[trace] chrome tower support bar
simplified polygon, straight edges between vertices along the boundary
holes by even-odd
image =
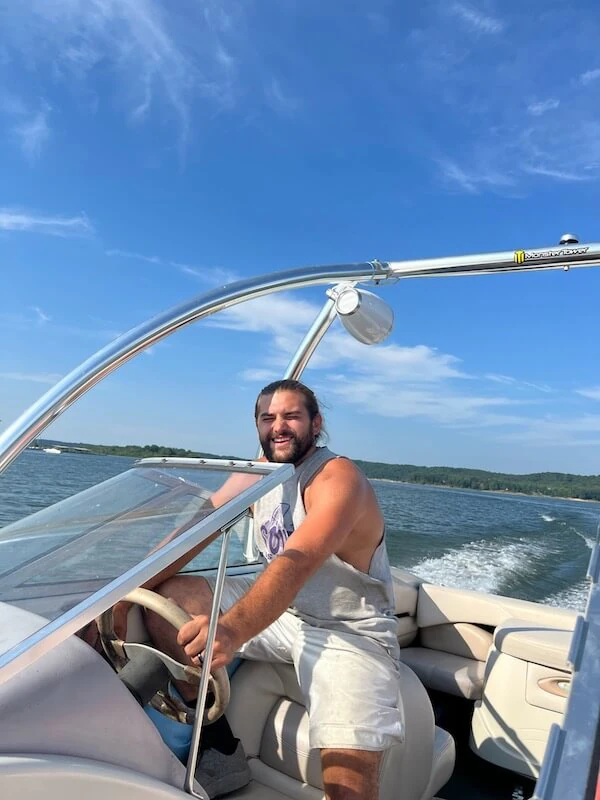
[[[196,705],[196,714],[193,729],[184,785],[185,791],[197,798],[205,799],[195,791],[194,782],[201,740],[202,728],[210,675],[210,667],[212,662],[213,648],[218,624],[227,565],[227,556],[232,526],[243,517],[240,516],[221,530],[223,535],[218,568],[209,620],[209,625],[205,650],[203,654],[203,664]]]
[[[388,263],[391,273],[397,278],[444,276],[449,275],[468,275],[543,270],[600,265],[600,244],[573,244],[523,250],[508,251],[495,253],[413,260]]]
[[[326,302],[294,354],[284,374],[284,379],[299,379],[318,345],[335,319],[336,317],[335,302],[332,298],[327,298]]]

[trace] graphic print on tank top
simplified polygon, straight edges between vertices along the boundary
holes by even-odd
[[[260,528],[261,535],[265,546],[263,552],[267,562],[271,562],[274,558],[282,552],[289,537],[294,532],[294,526],[289,503],[281,503],[275,507],[270,518],[265,522],[261,523]]]

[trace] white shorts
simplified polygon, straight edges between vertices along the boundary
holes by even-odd
[[[239,655],[245,659],[293,664],[309,716],[309,741],[311,748],[341,748],[382,751],[404,739],[403,711],[397,663],[382,645],[365,636],[313,627],[287,610],[274,622],[240,649]],[[222,612],[226,611],[245,594],[254,582],[255,576],[226,577],[221,603]],[[209,581],[213,590],[215,581]]]

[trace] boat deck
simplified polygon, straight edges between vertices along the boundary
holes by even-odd
[[[474,754],[469,747],[469,732],[473,706],[471,702],[435,692],[429,692],[436,717],[436,724],[448,731],[454,738],[456,746],[456,766],[451,780],[437,794],[438,800],[528,800],[534,793],[535,781],[509,771],[483,760]]]

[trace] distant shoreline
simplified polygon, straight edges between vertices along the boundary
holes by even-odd
[[[452,467],[428,467],[406,464],[393,464],[352,459],[368,478],[397,483],[488,492],[501,495],[544,497],[585,502],[600,502],[600,476],[578,475],[568,473],[548,472],[525,474],[498,473],[484,470]],[[38,439],[33,444],[33,449],[40,450],[56,448],[64,452],[99,455],[122,456],[133,458],[164,457],[238,459],[238,456],[198,452],[183,448],[168,447],[155,444],[141,446],[137,445],[101,445],[78,442],[77,443]]]
[[[395,484],[401,484],[413,486],[422,486],[445,490],[456,490],[481,493],[487,493],[502,496],[512,496],[533,497],[542,499],[559,500],[588,503],[600,503],[598,500],[568,496],[561,496],[538,493],[528,493],[515,491],[491,489],[480,489],[430,483],[416,483],[408,481],[390,479],[386,478],[370,478],[370,480]]]

